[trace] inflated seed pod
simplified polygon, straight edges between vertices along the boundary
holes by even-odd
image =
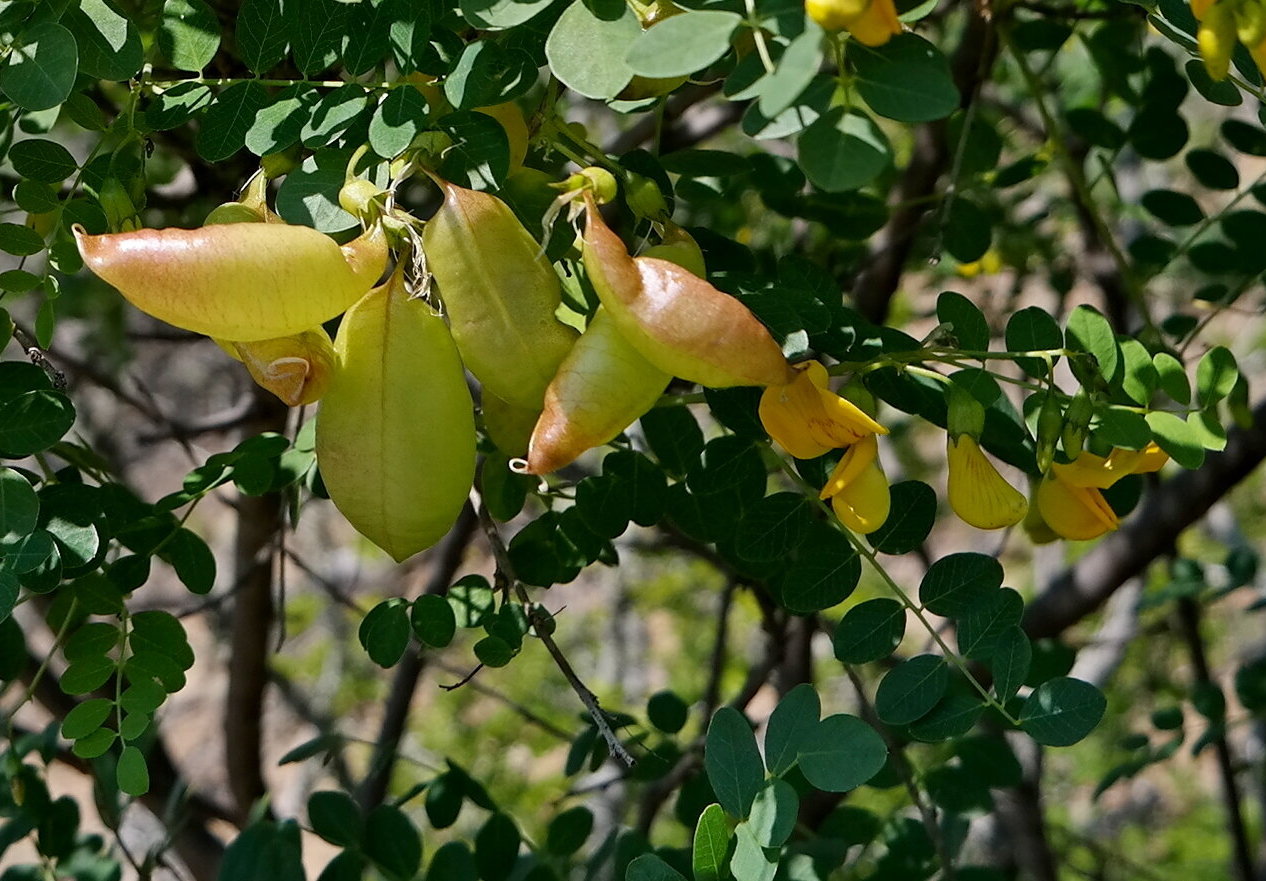
[[[443,318],[421,299],[410,299],[399,268],[389,281],[366,294],[343,318],[335,342],[336,364],[329,390],[322,401],[316,428],[316,457],[329,497],[354,527],[399,562],[432,545],[448,532],[463,507],[474,480],[475,436],[472,403],[461,362]]]
[[[662,371],[713,388],[748,385],[780,385],[792,382],[796,375],[769,332],[743,304],[677,264],[652,257],[631,258],[621,240],[605,224],[591,195],[586,194],[587,218],[583,242],[583,257],[587,273],[601,300],[624,336],[644,357]]]
[[[490,393],[485,389],[482,394],[481,405],[484,427],[490,439],[508,457],[517,457],[526,455],[533,430],[540,415],[540,410],[520,408],[503,401]]]
[[[555,312],[561,301],[561,283],[539,246],[505,203],[492,195],[437,181],[445,194],[442,207],[424,226],[423,247],[449,319],[452,333],[465,365],[488,391],[509,404],[535,411],[542,406],[545,390],[576,338],[577,332],[556,320]]]
[[[227,223],[192,229],[143,229],[132,232],[92,236],[78,226],[73,229],[80,252],[91,271],[118,289],[135,307],[170,324],[210,336],[246,342],[288,336],[316,326],[346,310],[369,290],[382,274],[387,258],[387,244],[382,227],[376,226],[343,247],[313,228],[275,223]]]
[[[250,342],[216,341],[227,351],[245,365],[252,378],[258,385],[274,394],[289,406],[299,406],[313,403],[322,397],[328,388],[334,367],[335,359],[332,342],[323,328],[318,327],[299,334],[280,338]]]
[[[545,474],[567,465],[588,449],[609,442],[655,404],[672,377],[649,362],[625,339],[607,310],[600,308],[566,358],[546,392],[544,409],[534,429],[528,449],[526,473]]]

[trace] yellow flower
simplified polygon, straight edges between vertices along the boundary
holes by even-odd
[[[1083,451],[1073,463],[1053,465],[1050,472],[1043,478],[1036,495],[1037,508],[1043,520],[1056,535],[1071,540],[1086,540],[1096,538],[1119,527],[1119,519],[1102,495],[1102,490],[1110,487],[1127,474],[1155,472],[1170,458],[1154,442],[1140,451],[1114,449],[1106,458]]]
[[[902,30],[893,0],[806,0],[805,9],[809,16],[827,31],[847,29],[855,39],[867,46],[880,46]]]
[[[888,519],[891,503],[889,486],[878,457],[877,438],[875,434],[868,434],[850,447],[837,465],[820,494],[821,499],[830,498],[837,517],[847,528],[862,534],[869,534],[879,528]]]
[[[951,507],[961,520],[980,529],[996,529],[1014,525],[1024,517],[1028,507],[1026,498],[1003,478],[989,459],[985,456],[972,436],[964,432],[955,439],[951,437],[948,444],[948,496]]]
[[[794,457],[802,459],[816,458],[833,449],[849,446],[870,435],[887,433],[887,429],[850,402],[828,390],[828,373],[821,363],[810,361],[798,374],[794,381],[786,385],[768,387],[762,395],[759,407],[760,420],[771,436]]]

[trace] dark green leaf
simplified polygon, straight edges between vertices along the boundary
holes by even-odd
[[[38,523],[40,502],[38,497],[31,485],[24,476],[10,468],[0,467],[0,545],[9,545],[28,535],[34,531]],[[8,551],[0,547],[7,559]]]
[[[71,427],[75,418],[74,410],[68,398],[59,392],[37,390],[20,395],[0,406],[0,456],[21,457],[46,450],[59,440]]]
[[[314,792],[308,799],[307,808],[310,826],[315,833],[332,844],[346,848],[359,848],[364,831],[364,823],[360,810],[349,795],[340,791],[327,790]]]
[[[728,813],[739,818],[746,817],[756,796],[764,782],[764,768],[750,724],[741,713],[731,707],[723,707],[714,715],[707,732],[705,752],[705,768],[718,800]]]
[[[876,551],[896,555],[908,553],[922,546],[935,522],[937,506],[935,492],[927,484],[914,480],[901,482],[890,486],[891,507],[888,519],[874,532],[866,537]]]
[[[845,600],[855,589],[861,574],[860,558],[846,537],[824,521],[816,520],[808,523],[801,549],[795,558],[776,579],[778,600],[787,610],[800,614],[806,614],[829,608]],[[743,544],[740,525],[740,554],[746,554]]]
[[[920,586],[920,600],[929,611],[944,617],[959,617],[968,613],[976,604],[986,601],[1002,585],[1003,573],[1002,567],[995,558],[976,553],[955,553],[937,560],[926,572]]]
[[[368,858],[391,878],[407,881],[416,875],[420,867],[422,856],[422,840],[417,828],[399,808],[388,804],[382,804],[372,809],[366,819],[363,851]]]
[[[48,21],[37,23],[19,33],[16,41],[12,43],[7,64],[0,68],[0,89],[16,104],[29,111],[46,110],[60,105],[71,94],[78,69],[78,48],[73,34],[61,25]]]
[[[79,10],[70,12],[63,20],[69,27],[77,43],[79,71],[91,77],[116,81],[128,80],[141,68],[144,56],[144,50],[139,32],[129,19],[118,13],[102,0],[80,0]]]
[[[887,748],[879,734],[862,720],[850,715],[837,714],[822,720],[801,751],[798,764],[801,772],[812,785],[826,792],[847,792],[865,783],[878,773],[887,760]]]
[[[1064,336],[1058,325],[1048,312],[1038,307],[1027,307],[1014,313],[1008,321],[1004,338],[1009,351],[1038,351],[1063,348],[1064,344]],[[1023,358],[1016,361],[1031,376],[1043,377],[1048,373],[1047,361],[1036,358]]]
[[[687,881],[684,877],[659,857],[653,854],[645,853],[638,856],[630,862],[624,876],[625,881]]]
[[[220,42],[220,25],[215,13],[203,0],[166,0],[163,9],[163,16],[156,35],[156,41],[160,50],[175,69],[199,72],[209,64],[218,50]]]
[[[0,250],[15,256],[28,256],[36,254],[45,249],[45,243],[43,237],[33,228],[17,223],[0,223]]]
[[[348,16],[349,4],[333,0],[285,0],[283,7],[286,11],[287,27],[292,57],[300,71],[310,76],[330,67],[338,58]]]
[[[61,736],[68,740],[77,740],[90,734],[102,726],[109,717],[115,706],[112,700],[104,698],[92,698],[76,705],[65,715],[61,727]]]
[[[836,628],[833,638],[834,654],[842,662],[848,664],[860,664],[887,658],[900,643],[905,631],[905,610],[898,601],[887,598],[878,598],[863,602],[849,610]]]
[[[1100,691],[1091,684],[1075,679],[1062,677],[1050,680],[1037,687],[1025,702],[1019,717],[1021,728],[1039,743],[1048,746],[1069,746],[1081,741],[1098,723],[1106,710],[1106,700]]]
[[[521,841],[520,833],[513,819],[502,813],[494,813],[481,827],[475,837],[475,860],[481,878],[485,881],[504,881],[511,873],[518,858]]]
[[[602,100],[613,98],[627,86],[634,72],[625,60],[625,53],[642,32],[637,16],[628,5],[597,5],[605,14],[600,17],[581,0],[575,0],[554,25],[544,46],[551,71],[567,87],[586,97]]]
[[[381,602],[368,612],[361,622],[358,633],[360,641],[372,660],[381,667],[388,668],[399,662],[408,646],[410,631],[410,626],[406,603],[403,599],[395,598]]]
[[[1141,203],[1145,209],[1162,222],[1171,226],[1189,226],[1201,222],[1205,216],[1197,201],[1189,195],[1171,190],[1151,190],[1142,196]]]
[[[1184,157],[1188,168],[1202,185],[1211,189],[1224,190],[1233,190],[1239,188],[1240,176],[1234,164],[1221,154],[1210,149],[1199,148],[1189,150]]]
[[[926,122],[946,117],[959,106],[959,97],[947,60],[935,46],[917,35],[905,33],[893,38],[881,47],[873,48],[854,43],[850,48],[849,57],[856,67],[858,92],[872,110],[882,116],[902,122]]]
[[[786,694],[779,702],[770,716],[765,737],[765,763],[771,775],[781,776],[795,765],[801,750],[815,731],[820,718],[821,709],[819,696],[813,686],[803,682]]]
[[[406,149],[413,139],[425,126],[428,110],[427,101],[418,90],[407,84],[391,90],[375,111],[369,126],[369,142],[372,149],[381,157],[393,159]]]
[[[760,845],[766,848],[777,848],[785,844],[795,827],[799,805],[799,799],[794,788],[784,780],[775,777],[768,780],[753,802],[751,813],[747,822]]]
[[[550,822],[546,837],[546,848],[550,853],[562,856],[568,856],[580,850],[591,833],[594,823],[593,813],[586,807],[576,806],[559,814]]]
[[[801,167],[814,185],[826,192],[839,192],[857,189],[873,181],[892,162],[892,151],[888,139],[872,119],[859,111],[851,111],[839,106],[819,118],[801,133],[797,143]]]
[[[643,31],[627,50],[625,60],[634,74],[657,78],[685,76],[707,67],[722,57],[729,50],[731,35],[742,20],[738,13],[709,10],[705,11],[691,11],[664,19],[654,26]]]
[[[1192,425],[1175,414],[1163,411],[1151,411],[1146,416],[1146,420],[1153,433],[1155,442],[1180,465],[1189,469],[1199,468],[1204,462],[1205,450],[1201,435]]]
[[[702,432],[689,408],[675,406],[655,407],[640,418],[641,426],[651,451],[665,471],[679,477],[684,475],[698,464],[704,445]]]
[[[450,644],[455,634],[457,619],[450,601],[444,597],[432,594],[428,594],[420,597],[413,603],[410,616],[410,620],[413,632],[421,642],[434,648],[443,648]]]
[[[54,141],[33,138],[18,142],[9,149],[8,158],[18,173],[24,177],[50,184],[58,183],[74,174],[78,167],[75,159],[65,147]]]
[[[285,53],[288,40],[287,26],[283,13],[281,0],[244,0],[238,13],[236,23],[236,37],[239,54],[254,73],[261,74],[278,63]]]
[[[689,708],[685,701],[672,691],[660,691],[648,698],[647,711],[649,721],[658,729],[666,733],[673,734],[679,732],[684,726],[688,718]]]
[[[253,81],[235,83],[225,89],[204,115],[197,142],[198,153],[209,162],[220,162],[232,156],[244,147],[247,133],[253,126],[257,114],[269,104],[269,97],[264,87]]]
[[[732,833],[723,808],[716,803],[707,806],[699,816],[694,832],[692,850],[692,865],[694,881],[722,881],[725,877],[725,865]]]
[[[936,655],[920,655],[904,661],[886,673],[877,690],[875,700],[875,710],[881,720],[890,725],[908,724],[924,716],[941,700],[948,686],[948,669],[943,658]]]
[[[130,745],[125,747],[120,754],[116,768],[116,781],[120,791],[129,796],[138,797],[148,792],[150,785],[149,775],[144,756],[136,746]]]

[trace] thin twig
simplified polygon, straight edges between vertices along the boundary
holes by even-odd
[[[486,508],[481,502],[479,509],[479,518],[492,550],[496,564],[496,580],[507,589],[512,589],[522,604],[535,633],[572,689],[585,707],[613,757],[627,768],[633,768],[636,762],[615,733],[596,696],[578,676],[550,633],[553,620],[543,614],[539,606],[533,603],[524,586],[515,576],[506,547]]]

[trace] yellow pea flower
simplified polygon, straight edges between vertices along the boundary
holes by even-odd
[[[877,436],[869,433],[850,447],[837,465],[820,494],[821,499],[830,499],[837,517],[849,529],[862,534],[868,534],[878,529],[887,520],[891,505],[889,486],[878,457]]]
[[[1072,540],[1090,540],[1118,528],[1120,520],[1102,495],[1102,490],[1110,487],[1127,474],[1155,472],[1170,458],[1154,442],[1140,451],[1114,449],[1106,458],[1083,450],[1074,462],[1067,464],[1055,464],[1041,482],[1036,497],[1038,511],[1048,527],[1058,536]]]
[[[980,529],[996,529],[1014,525],[1024,518],[1028,507],[1026,497],[1006,481],[980,449],[976,439],[965,433],[955,438],[950,436],[948,443],[948,496],[951,507],[961,520]]]
[[[855,39],[867,46],[879,46],[887,42],[891,37],[901,33],[902,29],[893,0],[806,0],[805,9],[810,17],[827,31],[847,29]]]
[[[802,459],[814,458],[834,449],[852,445],[868,436],[888,433],[887,429],[852,403],[829,390],[827,369],[819,362],[809,361],[790,384],[767,387],[761,397],[758,412],[766,431],[794,457]]]

